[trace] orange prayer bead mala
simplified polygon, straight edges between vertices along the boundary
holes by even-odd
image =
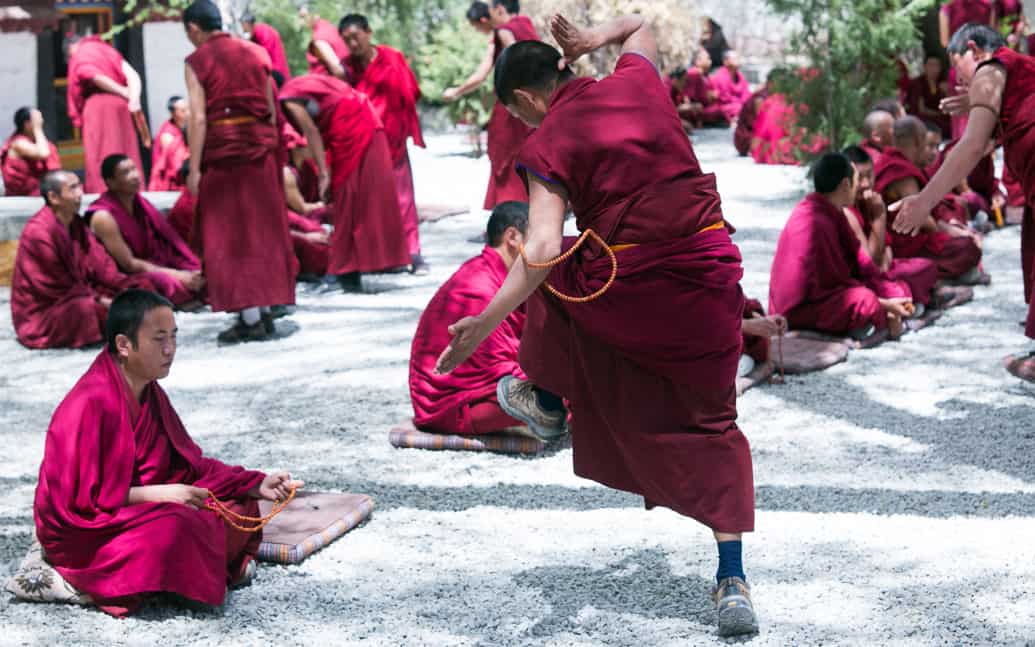
[[[524,245],[520,246],[519,250],[523,260],[528,267],[534,269],[549,269],[563,262],[572,256],[588,238],[592,238],[601,245],[610,258],[612,267],[610,276],[604,285],[594,293],[584,297],[575,297],[563,294],[547,282],[544,282],[544,287],[552,294],[563,301],[574,304],[587,303],[600,297],[612,286],[616,278],[618,266],[616,255],[610,246],[592,229],[586,229],[573,245],[565,252],[552,260],[540,263],[534,263],[529,261],[525,253]]]
[[[240,514],[229,508],[227,504],[219,500],[211,491],[207,491],[209,499],[204,506],[220,517],[229,525],[239,531],[249,533],[257,532],[269,523],[276,516],[285,509],[295,496],[297,490],[293,487],[287,497],[274,503],[273,507],[269,513],[260,517],[254,517]]]

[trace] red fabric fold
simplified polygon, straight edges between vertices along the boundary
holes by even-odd
[[[735,79],[727,67],[722,66],[710,76],[712,87],[718,94],[717,102],[720,106],[726,120],[732,123],[738,116],[743,106],[752,96],[750,85],[743,73],[738,71]]]
[[[50,156],[44,160],[28,160],[12,156],[11,146],[16,140],[23,139],[31,144],[35,143],[24,135],[15,132],[4,144],[0,151],[0,169],[3,179],[5,196],[39,196],[40,181],[47,171],[61,169],[61,161],[57,150],[53,143],[50,143]]]
[[[376,57],[363,69],[355,59],[350,57],[344,61],[349,81],[357,90],[369,98],[376,114],[383,124],[392,154],[393,161],[398,164],[406,153],[407,139],[412,138],[415,146],[425,147],[416,106],[421,94],[416,77],[410,68],[405,56],[399,51],[384,45],[378,45]]]
[[[148,191],[179,191],[184,188],[184,182],[180,177],[180,171],[184,163],[190,158],[190,151],[183,132],[172,120],[168,120],[161,125],[154,141],[152,148],[152,162],[151,175],[148,187]]]
[[[251,38],[253,42],[265,49],[271,60],[272,70],[279,72],[286,81],[291,78],[284,48],[279,32],[270,25],[263,23],[255,23]]]

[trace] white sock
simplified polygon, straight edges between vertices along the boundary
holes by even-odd
[[[261,319],[260,307],[252,307],[244,309],[240,313],[241,319],[246,326],[255,326]]]
[[[263,306],[259,308],[261,314],[268,314],[271,312],[271,308],[268,306]]]

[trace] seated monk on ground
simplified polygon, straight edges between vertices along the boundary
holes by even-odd
[[[920,316],[931,301],[932,291],[938,281],[938,270],[934,261],[924,258],[895,258],[890,244],[891,240],[887,225],[887,209],[879,194],[873,191],[874,165],[866,151],[858,146],[849,146],[842,152],[851,162],[858,179],[856,203],[844,209],[845,217],[860,243],[859,263],[867,285],[882,298],[900,298],[911,297],[918,311],[913,316]]]
[[[409,383],[416,427],[436,432],[466,435],[488,433],[524,425],[501,410],[496,396],[498,384],[503,377],[514,375],[525,377],[518,365],[518,350],[525,319],[524,307],[512,311],[471,357],[449,374],[440,374],[435,371],[436,362],[450,341],[449,325],[463,318],[479,314],[489,303],[502,285],[510,269],[520,257],[519,249],[525,240],[528,218],[528,204],[512,201],[500,204],[493,211],[487,226],[487,244],[480,254],[464,263],[439,289],[422,314],[411,348]]]
[[[891,231],[892,249],[896,258],[924,257],[934,260],[938,266],[940,278],[967,284],[975,284],[983,281],[985,276],[979,266],[982,254],[978,235],[966,228],[966,218],[953,200],[943,199],[916,235],[907,235]],[[927,185],[927,177],[923,170],[923,164],[927,159],[925,126],[918,118],[907,116],[894,123],[894,147],[886,149],[875,166],[875,190],[881,194],[885,204],[890,205],[908,196],[918,194]]]
[[[905,105],[907,113],[919,117],[924,121],[938,126],[943,136],[947,136],[951,131],[950,117],[939,109],[940,103],[947,95],[948,86],[942,77],[943,68],[941,58],[936,55],[928,55],[925,60],[923,74],[911,80],[905,99]]]
[[[174,95],[167,102],[170,118],[161,125],[154,139],[152,150],[152,159],[151,176],[148,185],[148,191],[179,191],[185,188],[185,179],[181,179],[179,173],[182,166],[190,158],[190,150],[187,144],[186,135],[187,123],[190,115],[188,102],[182,96]]]
[[[847,157],[840,153],[827,153],[816,162],[813,169],[815,192],[808,195],[796,206],[779,238],[771,273],[769,312],[785,315],[791,329],[805,329],[862,339],[887,328],[890,338],[897,338],[903,330],[902,320],[912,314],[912,298],[882,298],[866,284],[866,278],[859,263],[860,241],[852,231],[843,210],[855,204],[858,184],[856,173]]]
[[[66,170],[49,171],[41,181],[40,191],[46,203],[26,224],[20,236],[11,285],[11,306],[12,320],[19,342],[30,348],[77,348],[102,341],[107,312],[113,296],[130,287],[153,288],[149,275],[129,276],[120,272],[115,263],[79,216],[82,196],[82,185],[76,175]]]
[[[986,148],[985,154],[963,182],[953,190],[958,204],[965,206],[976,229],[985,230],[991,228],[991,219],[998,212],[998,218],[1002,218],[1002,211],[1007,203],[1007,197],[996,174],[995,163],[995,154],[996,142],[990,141]],[[925,167],[925,172],[928,178],[932,178],[936,173],[954,147],[958,144],[958,140],[953,140],[947,143],[943,149],[940,145],[941,138],[937,137],[938,145],[933,144],[936,135],[928,131],[928,152],[934,154],[934,161]]]
[[[874,110],[867,114],[863,121],[862,132],[863,138],[859,145],[870,157],[874,164],[878,163],[884,149],[893,146],[893,130],[895,119],[892,115],[883,110]]]
[[[743,106],[752,96],[750,85],[746,78],[740,70],[740,64],[739,54],[734,50],[727,50],[723,56],[723,65],[711,75],[710,80],[717,94],[717,101],[727,122],[735,124]]]
[[[499,102],[535,129],[523,145],[516,167],[529,186],[530,207],[524,259],[516,261],[496,294],[482,312],[462,319],[448,328],[453,338],[435,369],[446,373],[463,364],[513,311],[527,304],[518,361],[528,380],[509,375],[500,380],[496,395],[502,409],[545,440],[563,434],[570,419],[576,475],[643,496],[647,507],[663,506],[708,525],[718,543],[719,563],[713,595],[720,636],[754,633],[758,628],[743,570],[741,533],[753,530],[754,493],[749,444],[736,423],[736,373],[742,349],[742,260],[725,224],[714,175],[703,173],[657,68],[657,45],[642,16],[631,15],[587,29],[576,28],[562,16],[552,16],[550,30],[565,54],[538,40],[518,42],[504,50],[495,64],[495,90]],[[609,44],[622,44],[614,73],[601,79],[575,77],[567,63]],[[565,215],[570,203],[583,243],[563,237]]]
[[[31,196],[38,195],[40,178],[48,171],[60,169],[61,164],[57,149],[46,137],[42,113],[37,109],[22,107],[15,112],[14,119],[15,131],[0,149],[0,172],[3,177],[4,196]]]
[[[693,67],[688,71],[686,86],[684,92],[686,99],[683,103],[689,103],[689,109],[680,113],[685,117],[688,113],[696,126],[720,126],[727,125],[726,118],[718,99],[719,95],[713,84],[709,74],[712,67],[712,60],[707,50],[701,47],[693,58]]]
[[[136,611],[152,593],[169,593],[194,602],[214,606],[222,605],[228,589],[247,583],[255,574],[255,558],[262,532],[245,532],[232,527],[206,505],[214,497],[239,515],[259,516],[258,499],[278,501],[304,485],[283,472],[270,475],[229,465],[205,456],[190,437],[158,380],[168,376],[177,349],[177,328],[171,303],[157,294],[141,290],[128,290],[114,300],[106,327],[106,347],[57,408],[48,429],[34,505],[36,531],[46,559],[65,580],[109,614],[122,618]]]
[[[666,83],[673,103],[676,108],[687,134],[691,134],[694,129],[695,114],[700,110],[701,106],[692,102],[687,93],[689,86],[689,78],[686,68],[680,67],[669,73]]]
[[[737,120],[737,124],[734,133],[734,146],[740,156],[746,156],[750,153],[755,124],[760,112],[763,103],[770,93],[775,92],[777,74],[774,69],[768,74],[765,86],[753,94],[743,106]]]
[[[87,208],[85,218],[91,229],[123,272],[130,274],[148,273],[158,292],[178,306],[198,307],[205,281],[201,269],[201,262],[163,215],[141,194],[142,177],[134,161],[125,155],[110,155],[103,161],[101,172],[108,190]]]

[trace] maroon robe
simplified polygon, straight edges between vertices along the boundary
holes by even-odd
[[[710,75],[710,80],[713,88],[718,94],[717,101],[726,120],[731,123],[736,120],[743,106],[752,96],[750,85],[743,73],[738,70],[735,79],[727,67],[723,66]]]
[[[876,165],[879,161],[886,147],[874,140],[870,139],[865,139],[859,143],[860,147],[867,152],[870,157],[873,164]]]
[[[945,98],[946,94],[941,84],[936,84],[932,87],[925,75],[921,75],[910,80],[908,85],[904,104],[908,113],[936,125],[941,129],[943,137],[949,137],[951,133],[951,125],[949,116],[940,111],[940,101]],[[923,114],[919,111],[922,105],[927,110],[936,111],[936,115]]]
[[[107,188],[100,173],[103,159],[113,154],[122,154],[131,157],[139,169],[143,169],[135,127],[125,98],[102,91],[92,80],[101,74],[122,85],[126,85],[127,80],[122,68],[124,60],[119,52],[95,35],[81,40],[68,64],[68,113],[73,125],[81,129],[85,169],[84,192],[89,193],[103,193]]]
[[[168,222],[180,237],[185,242],[192,246],[192,251],[196,251],[196,247],[193,247],[192,237],[195,215],[195,201],[188,190],[183,190],[177,200],[169,211],[167,217]]]
[[[971,238],[966,236],[957,237],[941,231],[923,232],[913,236],[901,234],[892,230],[891,226],[894,221],[895,213],[889,222],[889,231],[891,235],[891,247],[896,258],[924,257],[936,261],[941,278],[956,278],[978,265],[981,259],[981,250]],[[874,189],[882,195],[887,204],[894,201],[889,189],[895,182],[913,178],[921,189],[927,184],[927,175],[896,148],[890,147],[885,149],[874,171]],[[954,220],[955,206],[944,199],[932,213],[937,220]]]
[[[281,74],[284,80],[289,80],[291,76],[287,61],[285,52],[279,32],[270,25],[263,23],[255,23],[251,37],[252,41],[263,48],[269,55],[271,62],[272,70]]]
[[[130,487],[180,483],[208,489],[220,500],[233,502],[237,513],[256,517],[258,502],[247,495],[265,479],[264,473],[232,467],[205,456],[186,431],[163,389],[155,382],[149,383],[137,404],[116,361],[105,348],[57,408],[48,429],[34,504],[35,528],[47,560],[66,581],[112,615],[123,616],[133,612],[146,593],[167,592],[213,606],[223,603],[227,586],[256,554],[262,533],[246,534],[228,527],[216,513],[176,503],[126,503]]]
[[[255,45],[232,37],[225,33],[216,33],[186,59],[205,91],[208,123],[203,152],[202,171],[192,245],[201,251],[209,301],[213,310],[234,312],[251,307],[294,304],[297,263],[294,257],[285,211],[281,207],[285,202],[281,170],[278,160],[279,132],[272,122],[267,92],[271,82],[269,69],[250,53]]]
[[[997,50],[992,59],[981,64],[1000,64],[1006,71],[1006,81],[999,118],[999,137],[1004,146],[1006,167],[1012,180],[1020,187],[1026,200],[1024,216],[1022,223],[1022,247],[1021,252],[1026,301],[1032,304],[1031,293],[1035,278],[1035,219],[1032,212],[1035,207],[1035,108],[1030,99],[1035,93],[1035,57],[1019,54],[1005,47]],[[1035,338],[1035,305],[1029,309],[1025,331],[1028,337]]]
[[[939,279],[937,265],[929,259],[919,257],[903,259],[894,258],[886,271],[882,271],[864,246],[860,244],[858,252],[858,261],[864,283],[881,298],[911,298],[914,303],[926,304],[930,302],[931,292]],[[865,236],[871,236],[873,226],[867,221],[858,208],[848,208],[848,213],[858,221]],[[890,235],[886,234],[886,246],[890,250]]]
[[[149,274],[130,276],[121,273],[104,248],[78,217],[67,229],[46,205],[27,222],[20,236],[11,283],[11,304],[12,320],[19,342],[30,348],[80,347],[100,342],[103,338],[107,307],[98,303],[98,298],[110,298],[131,287],[154,289]]]
[[[16,158],[11,155],[11,146],[17,139],[24,139],[34,144],[33,140],[22,134],[15,132],[4,144],[0,151],[0,173],[2,171],[4,196],[38,196],[40,180],[48,171],[60,169],[61,165],[60,157],[54,144],[50,142],[50,154],[46,160],[28,160],[21,158]]]
[[[779,238],[771,272],[769,307],[771,313],[785,315],[791,329],[810,329],[833,334],[843,334],[872,325],[880,330],[887,326],[886,315],[876,293],[866,285],[863,271],[859,263],[860,242],[850,227],[842,211],[821,194],[812,192],[795,207]]]
[[[714,174],[703,174],[657,68],[645,57],[632,53],[621,56],[613,74],[601,80],[580,77],[555,89],[546,118],[526,142],[518,158],[517,170],[565,187],[580,230],[594,229],[610,244],[636,244],[618,251],[618,279],[600,298],[576,305],[559,300],[540,288],[529,299],[518,363],[534,383],[570,400],[575,473],[612,487],[643,495],[649,507],[661,504],[723,533],[753,530],[754,504],[750,451],[747,440],[736,426],[735,381],[742,343],[741,332],[744,298],[738,283],[742,275],[741,257],[724,226]],[[609,277],[612,263],[595,244],[589,244],[552,270],[547,280],[564,294],[581,295],[597,291]]]
[[[415,425],[419,428],[450,434],[482,434],[522,424],[503,413],[496,399],[496,389],[498,381],[509,374],[524,377],[518,365],[518,351],[525,320],[524,305],[511,313],[478,348],[471,357],[449,374],[437,374],[434,369],[439,356],[450,342],[448,327],[464,317],[477,315],[483,311],[503,284],[509,270],[500,254],[487,245],[479,255],[465,262],[438,290],[422,313],[411,347],[409,383]]]
[[[299,273],[320,277],[327,275],[330,255],[330,245],[328,244],[309,240],[304,234],[323,230],[319,223],[311,219],[288,210],[287,213],[294,251],[299,263]]]
[[[184,131],[171,120],[167,120],[161,126],[154,140],[152,148],[152,164],[150,180],[148,184],[148,191],[181,191],[185,185],[180,174],[181,169],[190,156],[190,150],[187,144]]]
[[[995,155],[992,153],[982,158],[966,179],[969,190],[961,192],[958,187],[953,193],[960,196],[966,201],[968,210],[972,219],[980,211],[984,211],[991,216],[992,210],[992,201],[995,196],[1002,193],[999,181],[995,174]],[[935,161],[924,170],[928,178],[932,178],[944,162],[948,154],[959,141],[954,139],[943,147]]]
[[[329,217],[334,229],[327,272],[338,275],[356,272],[375,272],[408,265],[410,258],[393,182],[390,151],[381,123],[367,98],[344,82],[326,75],[304,75],[287,82],[280,91],[279,100],[304,104],[319,128],[331,169],[332,198]]]
[[[335,26],[323,19],[317,19],[312,26],[312,35],[306,55],[310,74],[322,74],[331,75],[330,71],[326,66],[311,50],[315,41],[324,41],[331,47],[336,58],[340,61],[349,56],[349,50]]]
[[[738,117],[737,124],[734,134],[734,146],[740,156],[747,156],[750,152],[755,123],[758,116],[761,105],[767,97],[767,92],[765,88],[753,94],[744,104]]]
[[[135,257],[162,267],[188,271],[201,270],[201,262],[164,216],[145,198],[139,194],[134,199],[133,213],[127,212],[119,198],[110,192],[106,192],[87,208],[85,215],[88,224],[95,212],[103,210],[111,214],[119,227],[121,236]],[[160,293],[176,305],[180,305],[196,299],[199,295],[189,290],[178,280],[167,274],[155,272],[147,274]]]
[[[415,146],[425,147],[416,107],[421,94],[416,78],[403,54],[397,50],[384,45],[378,45],[376,56],[365,68],[361,68],[356,60],[350,57],[344,61],[349,79],[358,92],[365,94],[370,100],[375,112],[383,125],[390,149],[399,208],[410,254],[419,254],[420,248],[417,211],[411,165],[407,149],[407,140],[412,138]]]
[[[768,337],[760,337],[744,333],[742,336],[742,354],[750,356],[757,363],[763,363],[769,360],[770,341]],[[762,305],[758,300],[752,299],[746,299],[744,304],[743,319],[751,319],[758,315],[765,316],[765,311]]]
[[[532,131],[524,122],[510,114],[500,102],[495,101],[487,128],[488,144],[488,155],[491,167],[489,182],[483,206],[487,210],[491,210],[498,204],[509,201],[528,202],[527,190],[522,180],[515,170],[515,162],[522,145]],[[494,62],[504,49],[499,33],[500,29],[510,31],[517,41],[539,40],[539,35],[531,21],[525,16],[517,15],[494,31]]]
[[[725,115],[716,96],[711,96],[714,89],[711,79],[696,68],[691,68],[687,73],[686,86],[683,93],[691,102],[701,104],[702,108],[694,117],[694,126],[713,125],[725,123]]]

